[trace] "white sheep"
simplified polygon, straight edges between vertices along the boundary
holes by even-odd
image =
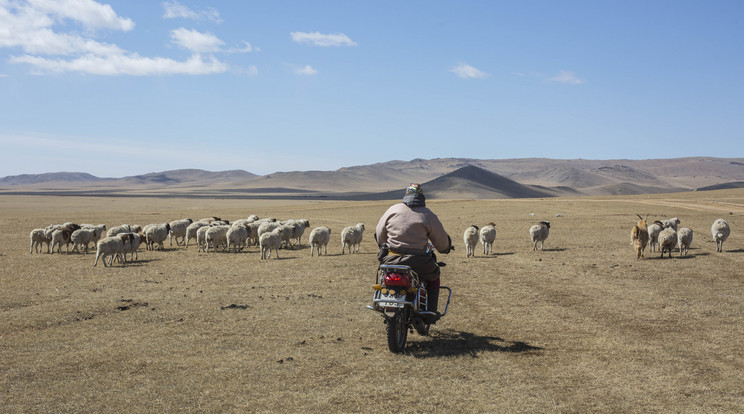
[[[43,243],[46,243],[47,247],[47,253],[50,253],[51,232],[49,238],[47,235],[47,230],[40,228],[31,231],[30,236],[30,253],[37,252],[35,253],[40,253]]]
[[[717,252],[722,252],[723,242],[729,237],[730,233],[730,227],[726,220],[720,218],[715,220],[711,228],[712,235],[717,247]]]
[[[164,247],[164,241],[167,239],[170,232],[170,223],[160,223],[158,224],[147,224],[143,230],[144,238],[145,236],[146,248],[149,250],[154,250],[156,243],[158,246],[158,250],[162,250]]]
[[[88,247],[89,243],[93,242],[94,246],[100,238],[98,235],[100,231],[98,228],[82,228],[77,230],[72,233],[70,239],[73,244],[73,252],[79,252],[78,247],[80,245],[84,246],[84,251],[86,255],[88,252]]]
[[[259,238],[259,242],[261,253],[261,259],[269,259],[271,255],[271,251],[274,250],[276,259],[279,258],[278,254],[278,250],[281,244],[282,233],[284,232],[286,228],[282,226],[276,228],[272,231],[263,233]]]
[[[319,257],[321,254],[321,248],[323,248],[325,253],[322,253],[327,255],[327,246],[330,240],[331,229],[327,227],[322,226],[316,228],[312,230],[309,236],[309,242],[311,246],[311,258],[313,255],[316,248]]]
[[[249,223],[247,227],[248,227],[249,233],[248,245],[250,246],[259,244],[259,236],[258,231],[260,226],[262,222],[257,220]]]
[[[142,231],[141,226],[137,225],[122,224],[118,226],[113,227],[107,231],[106,236],[108,237],[112,237],[120,233],[138,233]]]
[[[544,250],[544,241],[548,238],[550,225],[549,221],[541,221],[540,223],[532,226],[529,230],[531,240],[533,244],[533,251],[537,251],[537,243],[540,242],[541,244],[541,251]]]
[[[662,226],[664,228],[673,228],[676,232],[678,228],[678,226],[681,222],[678,218],[674,217],[666,220],[661,220]]]
[[[671,256],[672,250],[677,246],[677,233],[674,228],[670,226],[662,230],[658,238],[661,250],[661,256],[663,259],[665,251],[669,253],[669,258],[673,257]]]
[[[479,234],[478,233],[479,229],[477,225],[472,225],[467,228],[464,232],[463,238],[466,249],[466,257],[475,256],[475,247],[478,241]]]
[[[305,219],[294,219],[287,222],[293,227],[293,231],[291,236],[291,240],[296,240],[297,245],[301,247],[301,239],[305,231],[310,225],[309,220]]]
[[[204,226],[199,228],[198,227],[196,237],[197,251],[202,251],[206,249],[206,232],[212,227],[208,225]]]
[[[113,265],[113,259],[124,252],[124,243],[121,237],[114,236],[104,238],[98,241],[97,246],[97,251],[94,266],[95,268],[100,257],[101,258],[105,267],[106,267],[106,258],[109,257],[109,266]]]
[[[232,247],[236,253],[240,250],[242,250],[246,244],[248,238],[250,234],[249,231],[250,231],[247,224],[243,225],[234,223],[226,232],[227,246],[228,253]]]
[[[188,248],[189,243],[192,239],[196,240],[197,236],[197,232],[199,228],[209,226],[209,224],[205,222],[201,221],[196,221],[198,222],[194,222],[187,226],[185,238],[185,247]]]
[[[51,232],[51,240],[52,241],[50,254],[54,253],[55,245],[57,248],[58,253],[61,253],[61,245],[64,243],[66,247],[66,251],[69,252],[69,245],[71,242],[71,236],[74,231],[81,229],[79,225],[71,223],[66,223],[61,226],[61,228],[57,228]]]
[[[663,228],[663,224],[659,221],[655,221],[655,222],[647,227],[649,238],[649,248],[651,252],[655,251],[659,248],[658,237]]]
[[[693,238],[693,231],[688,228],[680,228],[677,234],[680,256],[687,255]]]
[[[98,230],[96,233],[95,237],[91,240],[93,242],[94,246],[100,238],[105,237],[105,236],[107,232],[107,228],[105,224],[91,225],[93,224],[80,224],[81,228],[94,228]]]
[[[257,233],[259,239],[261,235],[268,232],[271,232],[275,229],[282,225],[282,223],[281,222],[271,221],[261,221],[258,228]]]
[[[489,222],[487,225],[480,229],[479,236],[480,241],[483,246],[484,254],[485,255],[492,253],[492,246],[496,236],[495,223]]]
[[[349,254],[353,253],[352,252],[352,248],[356,248],[353,251],[358,253],[359,251],[363,236],[363,233],[365,229],[363,223],[358,223],[353,226],[349,226],[344,228],[341,233],[342,245],[342,253],[343,255],[347,245]]]
[[[141,244],[145,238],[143,234],[137,233],[121,233],[116,236],[122,239],[123,244],[123,248],[120,256],[125,263],[126,259],[126,254],[130,252],[130,262],[138,259],[137,251]]]
[[[173,240],[175,237],[177,245],[184,245],[185,241],[187,228],[193,223],[193,220],[189,218],[183,218],[185,219],[175,220],[169,223],[170,226],[169,239],[170,246],[172,246]],[[178,241],[178,238],[181,238],[181,242]]]
[[[222,246],[224,250],[227,246],[227,231],[232,227],[228,225],[219,225],[217,226],[210,226],[207,230],[205,234],[205,241],[206,247],[205,251],[208,253],[211,245],[215,252],[217,247],[218,246]]]

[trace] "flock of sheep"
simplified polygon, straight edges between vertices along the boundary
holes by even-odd
[[[40,253],[45,243],[49,254],[54,254],[55,250],[61,253],[61,246],[65,245],[67,251],[80,252],[81,248],[87,254],[91,242],[96,248],[95,267],[101,259],[105,266],[111,266],[115,260],[126,264],[128,253],[130,261],[137,260],[137,250],[144,244],[147,250],[163,249],[167,239],[172,247],[174,239],[177,246],[188,248],[190,242],[195,242],[198,251],[210,252],[220,248],[224,251],[241,251],[248,246],[259,246],[262,259],[270,259],[272,252],[277,259],[279,248],[293,248],[301,245],[302,236],[311,223],[306,219],[294,219],[279,221],[273,218],[260,219],[253,215],[245,219],[236,220],[231,223],[218,217],[210,217],[195,221],[187,218],[164,223],[149,224],[145,226],[123,224],[107,230],[106,225],[76,224],[69,222],[32,230],[30,234],[30,253]],[[345,227],[341,232],[342,254],[347,250],[351,253],[359,251],[364,231],[364,223]],[[316,255],[327,254],[327,246],[330,241],[331,229],[321,225],[310,232],[311,256]]]
[[[465,230],[463,239],[466,247],[466,257],[475,256],[475,247],[479,241],[482,245],[484,255],[492,253],[492,247],[496,237],[495,224],[490,221],[487,225],[479,229],[477,225],[472,225]],[[539,241],[541,250],[544,250],[544,243],[549,234],[550,221],[542,221],[537,224],[531,226],[529,230],[530,238],[533,244],[533,251],[537,251],[537,244]]]
[[[656,220],[650,226],[646,224],[648,217],[644,218],[638,215],[640,221],[631,229],[631,243],[635,248],[637,258],[644,257],[644,251],[647,245],[652,253],[657,250],[661,252],[661,258],[666,252],[671,259],[672,250],[678,247],[680,256],[687,255],[693,238],[693,231],[687,227],[678,229],[678,225],[682,222],[676,217],[665,220]],[[716,243],[718,252],[722,252],[723,242],[730,236],[730,226],[726,220],[720,218],[715,220],[711,227],[711,231],[713,239]]]
[[[40,253],[45,243],[48,253],[60,252],[63,243],[68,251],[71,244],[73,253],[82,250],[87,253],[91,242],[96,248],[95,267],[101,258],[105,266],[111,266],[115,259],[124,264],[130,254],[129,260],[136,260],[139,247],[144,244],[147,250],[162,249],[167,239],[172,247],[174,239],[177,246],[188,248],[191,241],[195,242],[198,251],[210,252],[219,248],[227,252],[238,252],[249,246],[259,246],[262,259],[269,259],[273,253],[278,258],[278,249],[300,247],[303,234],[310,225],[308,219],[294,219],[279,221],[273,218],[260,219],[254,215],[231,222],[217,217],[210,217],[195,221],[188,219],[175,220],[168,223],[149,224],[145,226],[123,224],[107,230],[106,225],[65,223],[32,230],[30,252]],[[651,252],[660,251],[663,258],[666,252],[671,257],[672,250],[678,247],[680,256],[687,254],[694,234],[690,228],[678,228],[680,221],[677,217],[665,220],[657,220],[647,226],[646,219],[638,215],[640,220],[631,231],[631,243],[636,251],[637,258],[644,257],[644,251],[647,245]],[[481,228],[475,225],[468,227],[464,232],[463,240],[466,247],[466,257],[474,256],[477,243],[481,242],[484,255],[491,254],[496,235],[495,224],[491,222]],[[364,230],[364,223],[345,227],[341,232],[342,254],[359,252]],[[330,241],[331,229],[321,225],[309,232],[310,256],[327,254],[327,246]],[[550,221],[542,221],[530,227],[529,234],[535,252],[539,242],[541,251],[549,234]],[[717,251],[722,252],[722,244],[730,235],[730,225],[723,219],[716,219],[711,228],[712,236],[717,245]]]

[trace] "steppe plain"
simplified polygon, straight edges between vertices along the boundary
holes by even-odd
[[[371,301],[377,249],[371,235],[378,218],[393,201],[323,202],[319,201],[0,196],[0,412],[12,412],[665,412],[744,412],[744,288],[743,189],[654,195],[496,200],[429,200],[452,237],[457,249],[444,257],[443,282],[454,290],[449,314],[433,328],[430,337],[410,335],[405,354],[388,352],[382,318],[364,307]],[[261,260],[255,246],[240,253],[197,253],[196,249],[166,245],[165,251],[139,251],[139,261],[111,268],[93,267],[94,254],[29,254],[29,232],[34,228],[67,221],[108,224],[164,222],[186,217],[195,219],[215,215],[232,220],[249,216],[309,219],[312,228],[323,224],[333,230],[328,256],[310,257],[306,231],[301,248],[280,251],[280,259]],[[629,235],[639,213],[652,219],[677,217],[695,233],[689,256],[660,259],[658,252],[636,261]],[[469,224],[481,226],[493,221],[498,232],[493,254],[466,258],[461,235]],[[360,253],[341,255],[340,229],[361,221],[367,226]],[[552,227],[544,251],[533,252],[527,230],[535,221],[548,219]],[[722,253],[717,253],[709,231],[713,220],[725,217],[733,229]]]

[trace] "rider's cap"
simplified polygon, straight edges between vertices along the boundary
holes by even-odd
[[[406,189],[406,194],[423,194],[423,191],[420,184],[416,183],[411,183]]]

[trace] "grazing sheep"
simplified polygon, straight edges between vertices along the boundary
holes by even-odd
[[[261,221],[254,221],[248,224],[249,235],[248,244],[249,246],[258,245],[259,243],[259,236],[258,232],[259,228],[262,223]]]
[[[271,255],[271,251],[274,250],[276,258],[279,258],[278,254],[278,250],[281,244],[282,233],[285,231],[285,227],[280,226],[276,228],[270,232],[266,232],[262,234],[259,238],[259,242],[261,253],[261,259],[269,259]]]
[[[175,220],[169,223],[170,227],[169,238],[170,246],[172,246],[173,240],[175,237],[177,245],[184,245],[185,241],[187,228],[193,223],[193,220],[189,218],[184,218],[186,219]],[[178,238],[181,238],[181,242],[179,244]]]
[[[724,241],[729,237],[730,233],[730,227],[726,220],[720,218],[715,220],[711,228],[712,235],[717,247],[717,252],[722,252],[722,246]]]
[[[659,242],[661,249],[661,256],[663,259],[665,251],[669,253],[669,258],[673,257],[671,256],[672,250],[677,246],[677,233],[674,228],[670,226],[661,231],[659,235]]]
[[[93,224],[81,224],[81,229],[84,228],[94,228],[98,230],[96,233],[95,237],[91,240],[93,242],[94,246],[100,238],[104,237],[107,231],[107,228],[105,224],[91,225]]]
[[[342,245],[342,253],[343,255],[347,245],[349,254],[353,253],[352,252],[352,248],[355,247],[354,252],[359,252],[360,246],[365,228],[363,223],[358,223],[353,226],[349,226],[344,228],[341,233]]]
[[[138,233],[142,231],[141,225],[135,225],[121,224],[123,225],[116,226],[108,230],[106,234],[107,237],[112,237],[120,233]]]
[[[680,256],[687,255],[690,246],[693,239],[693,231],[688,228],[682,228],[677,233],[679,250],[680,252]]]
[[[226,235],[227,243],[227,247],[228,253],[233,247],[236,253],[244,248],[247,242],[249,235],[249,228],[245,225],[235,224],[235,221],[232,226],[228,229]]]
[[[655,251],[659,248],[658,237],[663,228],[663,224],[659,221],[655,221],[652,225],[648,225],[647,229],[649,237],[649,248],[651,252]]]
[[[94,246],[99,238],[98,235],[100,230],[97,228],[82,228],[77,230],[72,233],[70,239],[73,244],[73,252],[79,252],[78,247],[80,245],[84,246],[84,251],[86,255],[88,252],[88,247],[89,243],[93,242]]]
[[[104,266],[106,268],[106,258],[109,257],[109,266],[111,266],[115,257],[123,253],[124,249],[124,242],[121,237],[115,236],[104,238],[98,241],[96,257],[94,264],[94,268],[97,264],[99,258],[102,258]]]
[[[215,221],[222,221],[222,219],[218,217],[214,216],[213,217],[209,217],[203,218],[198,221],[199,222],[207,224],[210,224]]]
[[[197,232],[199,228],[209,226],[209,224],[205,222],[201,221],[196,221],[198,222],[194,222],[187,226],[185,238],[185,247],[188,249],[189,241],[193,239],[196,240],[197,236]]]
[[[631,230],[631,241],[636,250],[637,256],[637,260],[644,256],[644,251],[648,243],[649,238],[648,229],[646,223],[647,215],[645,219],[637,214],[640,220]]]
[[[45,229],[38,228],[31,231],[30,236],[30,253],[37,252],[35,253],[40,253],[42,247],[42,243],[46,243],[47,247],[47,253],[50,253],[50,249],[51,237],[48,237]]]
[[[292,240],[295,229],[294,225],[290,223],[283,223],[280,227],[284,228],[281,237],[281,246],[285,248],[292,248],[291,240]]]
[[[464,232],[464,236],[463,237],[466,248],[466,257],[474,256],[475,247],[478,241],[478,236],[479,238],[478,232],[479,228],[475,225],[471,225],[471,226],[467,228]]]
[[[479,236],[480,242],[483,246],[484,254],[485,255],[492,253],[492,245],[495,240],[496,235],[495,224],[496,223],[490,222],[487,225],[480,229]]]
[[[224,250],[227,246],[227,232],[231,227],[228,225],[220,225],[216,226],[210,226],[205,234],[205,239],[206,247],[205,252],[208,253],[211,245],[214,251],[216,251],[217,246],[222,246]]]
[[[669,219],[660,221],[662,224],[662,228],[673,228],[676,232],[678,228],[678,226],[681,222],[678,218],[674,217]]]
[[[541,251],[544,250],[544,241],[548,238],[550,225],[549,221],[541,221],[540,223],[532,226],[529,230],[531,240],[533,244],[533,251],[537,251],[537,243],[540,242],[541,244]]]
[[[324,253],[322,253],[327,255],[327,246],[330,240],[331,229],[322,226],[316,228],[312,230],[309,236],[309,242],[311,246],[311,256],[312,258],[315,249],[317,248],[318,258],[321,254],[321,248],[324,248]]]
[[[158,250],[162,250],[164,247],[164,241],[167,239],[171,229],[169,223],[161,223],[159,224],[149,224],[143,229],[143,233],[145,237],[146,247],[149,250],[155,250],[155,244],[159,245],[158,246]]]

